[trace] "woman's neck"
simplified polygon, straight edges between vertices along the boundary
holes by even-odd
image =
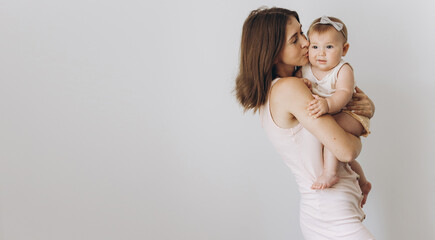
[[[276,63],[276,72],[277,76],[281,77],[290,77],[294,76],[295,68],[295,66],[286,65],[278,63],[277,65]]]

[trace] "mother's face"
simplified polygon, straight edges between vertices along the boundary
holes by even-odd
[[[276,65],[277,69],[283,68],[294,69],[295,66],[302,66],[308,63],[308,49],[309,43],[306,37],[303,33],[301,29],[301,24],[292,16],[287,23],[285,41],[282,49],[278,57]]]

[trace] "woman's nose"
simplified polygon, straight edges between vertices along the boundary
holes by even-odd
[[[308,47],[309,45],[309,41],[307,39],[305,35],[304,36],[301,41],[301,47],[304,48]]]

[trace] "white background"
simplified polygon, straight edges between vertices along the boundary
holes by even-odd
[[[264,5],[283,7],[298,11],[305,31],[313,19],[325,15],[336,16],[345,22],[349,30],[350,51],[346,59],[354,66],[357,83],[376,103],[376,114],[372,121],[372,135],[363,140],[363,151],[358,159],[374,186],[364,210],[368,213],[365,224],[378,239],[435,239],[434,113],[433,108],[435,83],[432,72],[435,53],[434,2],[421,0],[402,2],[398,1],[235,1],[231,0],[195,1],[84,0],[68,1],[46,0],[0,0],[0,238],[4,240],[135,239],[178,240],[228,240],[301,239],[298,218],[298,194],[294,178],[268,141],[259,123],[258,116],[243,112],[236,102],[232,91],[237,71],[242,23],[250,11]]]

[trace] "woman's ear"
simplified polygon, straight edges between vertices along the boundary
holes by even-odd
[[[348,50],[349,50],[349,43],[345,43],[343,47],[343,51],[342,56],[345,56],[346,55]]]

